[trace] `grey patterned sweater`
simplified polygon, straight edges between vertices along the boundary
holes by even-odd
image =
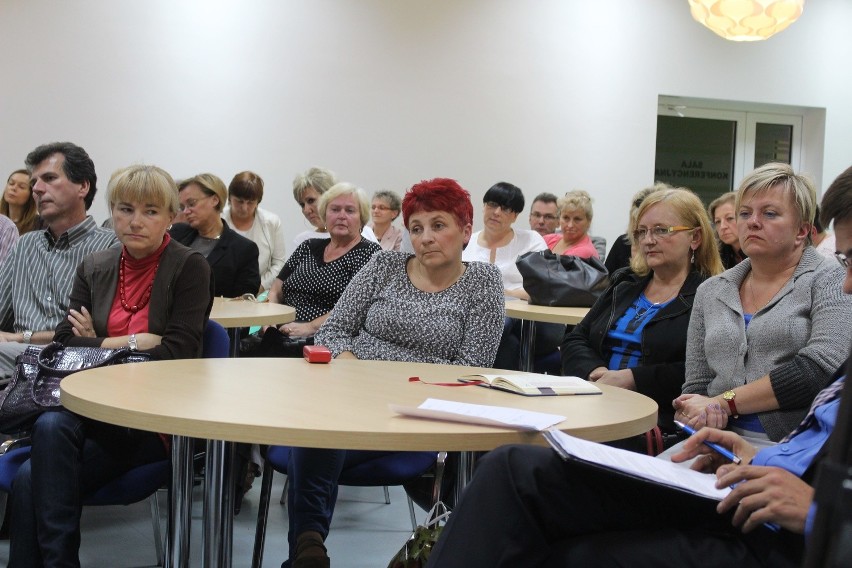
[[[750,270],[750,259],[745,260],[723,273],[706,281],[698,288],[687,335],[686,377],[683,392],[713,396],[768,375],[781,409],[759,413],[759,418],[768,436],[777,442],[798,425],[818,392],[827,385],[832,375],[844,361],[848,353],[852,329],[848,324],[852,306],[852,298],[843,294],[842,285],[845,273],[837,263],[821,257],[812,247],[807,247],[792,277],[768,304],[754,315],[746,330],[738,289]]]
[[[466,263],[466,270],[457,282],[445,290],[433,293],[426,293],[414,287],[406,273],[406,265],[412,255],[402,252],[384,251],[376,254],[353,279],[340,298],[330,316],[316,333],[315,344],[328,346],[335,357],[345,351],[352,351],[359,359],[407,361],[489,367],[493,364],[503,327],[504,315],[503,284],[499,270],[488,264],[477,262]]]

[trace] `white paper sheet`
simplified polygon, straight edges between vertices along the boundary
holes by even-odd
[[[389,407],[392,411],[402,415],[439,420],[480,424],[493,426],[519,428],[542,431],[565,420],[564,416],[522,410],[513,408],[463,403],[429,398],[416,408],[390,404]]]
[[[720,501],[730,492],[730,488],[719,489],[715,487],[716,476],[712,474],[705,474],[690,469],[684,465],[657,458],[580,439],[556,430],[548,430],[542,434],[562,457],[570,456],[651,481]]]

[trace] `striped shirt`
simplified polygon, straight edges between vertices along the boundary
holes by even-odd
[[[18,231],[16,226],[9,218],[4,215],[0,215],[0,266],[2,266],[4,261],[11,252],[11,251],[19,237]]]
[[[93,252],[105,249],[119,242],[114,232],[110,229],[99,228],[90,215],[83,222],[71,228],[55,239],[49,230],[33,231],[22,235],[0,271],[0,329],[20,333],[27,330],[36,331],[53,330],[67,314],[70,294],[76,269],[84,257]]]

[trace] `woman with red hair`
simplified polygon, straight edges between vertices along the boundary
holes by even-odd
[[[473,210],[469,194],[453,180],[440,178],[415,184],[405,195],[402,205],[403,218],[411,237],[414,254],[396,251],[380,251],[356,274],[315,336],[315,344],[328,346],[335,357],[418,362],[490,367],[493,363],[503,326],[504,314],[502,275],[494,265],[477,262],[462,262],[462,249],[471,236]],[[302,448],[292,448],[288,473],[288,501],[290,558],[284,565],[294,568],[328,566],[329,562],[323,542],[328,534],[335,503],[339,475],[347,464],[357,463],[375,452]]]

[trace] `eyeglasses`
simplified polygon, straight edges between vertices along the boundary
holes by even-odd
[[[848,269],[852,263],[852,258],[847,257],[844,253],[836,252],[835,251],[834,255],[837,260],[844,269]]]
[[[536,212],[532,212],[534,213],[530,213],[530,217],[537,220],[542,219],[549,221],[553,221],[557,220],[557,216],[550,214],[543,214]]]
[[[497,203],[492,201],[488,201],[483,204],[488,208],[493,209],[500,209],[504,213],[508,214],[513,212],[512,208],[506,205],[501,205]]]
[[[260,201],[256,199],[246,199],[230,196],[231,203],[236,205],[245,206],[257,205]],[[191,207],[189,204],[187,207]]]
[[[670,226],[666,227],[660,226],[656,226],[649,229],[647,228],[643,228],[633,231],[632,235],[635,242],[639,242],[645,239],[650,234],[654,240],[667,238],[676,232],[695,230],[695,227],[681,226]]]
[[[391,208],[385,205],[379,204],[375,204],[371,205],[371,210],[387,211],[392,209]]]
[[[213,197],[213,195],[208,195],[199,199],[188,199],[185,204],[179,204],[179,210],[182,212],[188,209],[194,209],[198,204],[200,202],[206,199]]]

